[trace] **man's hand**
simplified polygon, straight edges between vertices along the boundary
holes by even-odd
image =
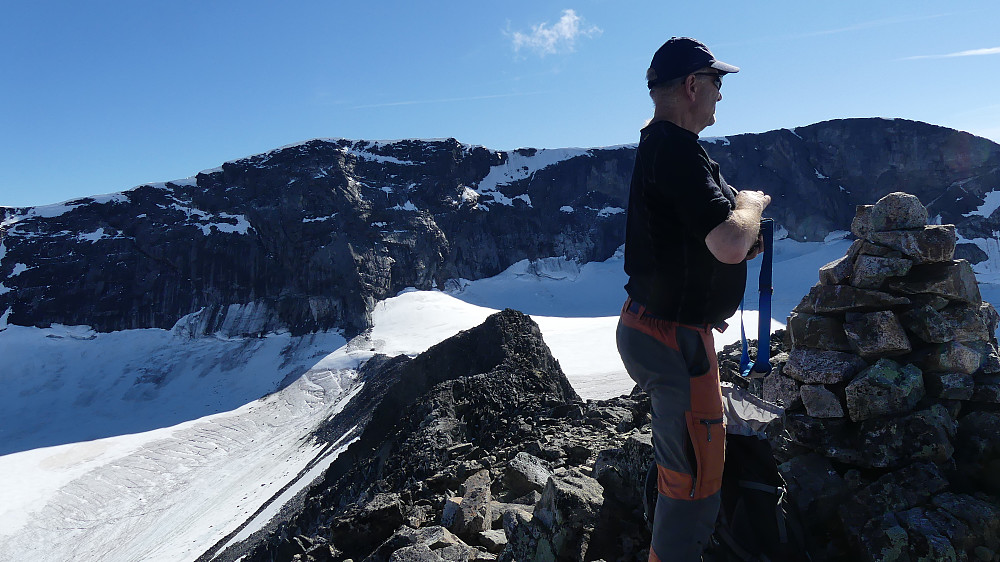
[[[731,212],[727,220],[715,227],[706,237],[705,242],[707,247],[714,257],[721,262],[729,264],[735,264],[756,256],[761,251],[752,249],[760,234],[759,229],[761,214],[771,201],[771,197],[760,191],[751,191],[747,190],[737,192],[735,209]]]
[[[736,193],[736,209],[758,209],[758,213],[763,213],[764,209],[768,206],[771,201],[770,196],[761,191],[755,191],[743,190]]]

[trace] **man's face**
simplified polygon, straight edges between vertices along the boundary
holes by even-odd
[[[706,67],[694,73],[697,81],[696,86],[697,97],[694,110],[698,120],[705,128],[716,122],[715,111],[717,102],[722,100],[721,89],[722,74],[716,69]]]

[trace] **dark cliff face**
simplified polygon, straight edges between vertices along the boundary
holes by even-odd
[[[176,325],[192,333],[256,334],[283,328],[298,333],[341,327],[350,335],[369,327],[372,304],[409,286],[428,289],[456,278],[474,279],[494,275],[520,260],[563,255],[581,262],[608,259],[624,241],[625,212],[635,148],[493,151],[448,140],[383,142],[314,140],[232,162],[185,180],[140,186],[126,192],[35,208],[5,208],[0,230],[0,311],[9,323],[23,325],[86,324],[103,331]],[[865,119],[837,121],[704,143],[734,186],[767,190],[775,199],[768,212],[797,240],[817,240],[832,230],[848,230],[857,204],[871,203],[890,191],[905,190],[928,202],[930,213],[956,225],[967,239],[989,237],[1000,228],[1000,214],[963,216],[982,204],[985,193],[1000,187],[1000,145],[967,134],[915,122]]]

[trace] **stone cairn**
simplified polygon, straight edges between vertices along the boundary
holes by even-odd
[[[1000,362],[995,335],[999,317],[993,306],[982,301],[974,273],[968,261],[953,259],[956,242],[955,226],[928,224],[928,212],[915,196],[897,192],[883,197],[874,205],[859,206],[851,228],[856,239],[845,256],[820,268],[819,280],[787,319],[791,348],[787,361],[762,381],[764,398],[787,407],[784,422],[772,440],[791,493],[813,536],[828,538],[827,559],[847,551],[857,560],[1000,560],[1000,382]]]

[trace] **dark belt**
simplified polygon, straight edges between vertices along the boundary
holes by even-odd
[[[674,322],[681,323],[669,318],[651,313],[645,306],[629,297],[626,302],[625,310],[642,318],[670,321]],[[728,324],[724,321],[713,324],[706,323],[696,324],[688,324],[686,325],[697,327],[704,329],[713,329],[721,333],[728,329]]]

